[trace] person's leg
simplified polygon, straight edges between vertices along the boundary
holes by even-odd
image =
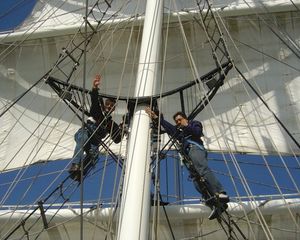
[[[80,163],[83,158],[85,150],[87,150],[89,147],[87,142],[89,138],[88,133],[89,132],[85,129],[80,128],[75,134],[75,137],[74,137],[76,144],[73,157],[73,163]]]
[[[215,176],[209,167],[208,168],[207,154],[206,150],[201,149],[196,146],[192,146],[189,151],[188,155],[191,159],[193,163],[195,170],[198,172],[199,176],[203,177],[205,179],[207,187],[209,191],[213,196],[217,193],[224,192],[223,186],[221,184]]]
[[[84,159],[83,166],[84,164],[84,174],[92,167],[94,167],[97,162],[97,161],[99,154],[99,146],[97,145],[90,144],[90,146],[89,150],[88,150],[85,158]]]
[[[203,196],[206,201],[206,205],[210,207],[212,211],[209,216],[208,219],[212,220],[220,216],[227,208],[227,203],[229,200],[229,198],[225,193],[221,184],[208,166],[207,153],[205,149],[202,149],[196,146],[192,146],[189,151],[188,155],[193,163],[195,169],[199,175],[199,176],[194,183],[198,191],[200,190]],[[201,177],[203,177],[205,182],[203,184]],[[204,192],[206,187],[208,192]],[[219,196],[223,195],[222,198]]]
[[[89,142],[85,147],[84,145],[84,150],[86,154],[83,160],[84,175],[85,174],[89,171],[90,167],[94,167],[97,161],[99,154],[99,144],[95,144],[93,138],[89,139],[97,130],[97,138],[100,137],[99,132],[98,126],[96,124],[92,124],[88,123],[85,132],[86,132],[87,140],[89,140]],[[104,130],[103,136],[107,135],[106,134],[106,132]]]
[[[78,181],[80,180],[80,176],[81,168],[80,170],[81,161],[85,161],[83,160],[87,157],[86,156],[83,152],[87,152],[90,146],[89,145],[87,142],[89,138],[88,131],[85,129],[80,128],[77,132],[76,132],[74,137],[76,144],[73,157],[73,161],[69,169],[70,177],[74,180]]]

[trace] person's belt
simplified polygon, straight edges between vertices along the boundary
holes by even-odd
[[[195,146],[199,148],[204,151],[205,149],[203,145],[195,141],[191,140],[185,140],[189,143],[188,148],[192,148],[190,147]]]

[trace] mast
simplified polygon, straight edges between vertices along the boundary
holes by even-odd
[[[123,189],[119,223],[118,230],[118,239],[148,239],[149,225],[150,201],[150,182],[151,178],[150,167],[150,128],[149,130],[150,119],[144,110],[146,106],[143,104],[138,104],[135,109],[132,122],[130,138],[128,142],[128,149]],[[151,96],[155,85],[154,81],[157,77],[159,54],[163,14],[163,0],[147,0],[143,35],[142,39],[140,56],[135,91],[135,97]]]

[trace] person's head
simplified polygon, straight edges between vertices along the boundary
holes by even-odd
[[[113,112],[115,110],[116,100],[111,98],[107,98],[104,103],[104,110],[106,113]]]
[[[173,118],[175,122],[178,127],[183,127],[188,125],[188,119],[185,113],[181,112],[178,112],[174,114],[173,117]]]

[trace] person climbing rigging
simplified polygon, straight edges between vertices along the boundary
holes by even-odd
[[[114,143],[120,143],[124,134],[124,131],[122,131],[122,124],[118,125],[117,123],[112,120],[111,114],[115,110],[116,102],[114,99],[108,98],[103,102],[103,98],[99,98],[98,92],[101,79],[101,75],[96,75],[93,81],[93,87],[91,93],[91,99],[90,116],[87,120],[86,124],[76,132],[75,137],[76,146],[74,152],[73,158],[73,162],[69,170],[70,176],[73,180],[79,181],[80,179],[81,161],[83,161],[84,170],[83,173],[84,174],[92,167],[94,166],[98,157],[99,153],[99,147],[102,140],[109,134]]]
[[[176,138],[181,144],[181,149],[184,157],[190,159],[191,166],[188,166],[194,184],[197,191],[201,193],[206,203],[212,210],[211,214],[209,216],[210,220],[220,216],[221,213],[226,210],[229,198],[221,184],[208,166],[207,152],[203,145],[202,136],[203,138],[203,127],[201,122],[193,120],[194,121],[189,121],[185,113],[181,112],[176,112],[173,117],[176,125],[173,125],[164,119],[163,115],[161,114],[160,124],[169,135]],[[145,110],[151,119],[158,124],[159,117],[149,106]]]

